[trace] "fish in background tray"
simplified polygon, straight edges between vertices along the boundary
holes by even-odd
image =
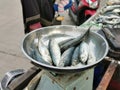
[[[110,27],[108,28],[116,27],[120,27],[120,0],[108,0],[108,3],[107,1],[106,6],[101,9],[99,14],[98,17],[97,16],[95,20],[93,20],[97,23],[101,23],[104,27]]]

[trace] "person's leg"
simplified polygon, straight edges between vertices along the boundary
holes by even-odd
[[[24,26],[25,34],[30,32],[32,30],[37,28],[38,26],[41,27],[40,24],[40,14],[38,4],[36,0],[21,0],[22,10],[23,16]],[[34,26],[34,24],[36,24],[37,22],[38,24]]]

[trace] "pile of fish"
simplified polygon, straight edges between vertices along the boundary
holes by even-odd
[[[114,26],[120,26],[120,0],[108,0],[106,4],[106,6],[101,9],[99,14],[95,21],[98,23],[100,23],[104,26],[106,27],[110,27],[110,28]]]
[[[83,32],[82,33],[81,35],[73,38],[69,38],[58,43],[55,38],[50,38],[47,46],[45,45],[44,44],[41,39],[34,39],[33,44],[35,45],[32,45],[33,50],[32,55],[31,55],[33,59],[37,60],[37,61],[48,65],[52,65],[58,67],[65,67],[72,66],[81,67],[95,62],[96,61],[96,57],[94,56],[93,52],[89,50],[89,46],[87,42],[85,41],[86,39],[89,35],[90,29],[89,31],[90,27],[89,29]]]

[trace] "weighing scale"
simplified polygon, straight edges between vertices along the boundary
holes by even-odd
[[[97,33],[90,30],[88,37],[86,40],[86,44],[87,42],[89,46],[89,49],[96,59],[97,60],[89,64],[82,66],[75,66],[59,67],[47,64],[36,60],[32,55],[31,46],[32,46],[36,45],[33,43],[35,39],[43,39],[44,42],[48,41],[51,37],[51,39],[53,38],[58,39],[58,41],[63,37],[67,35],[67,36],[71,36],[75,37],[80,36],[81,33],[86,31],[84,30],[86,29],[79,27],[67,25],[59,25],[57,26],[53,26],[42,28],[39,29],[31,32],[24,37],[22,45],[22,50],[23,52],[29,60],[34,63],[35,67],[30,69],[26,73],[21,76],[23,77],[18,77],[16,81],[16,78],[15,81],[8,82],[6,83],[10,83],[8,86],[6,90],[10,90],[8,88],[12,88],[12,90],[23,90],[19,88],[24,87],[26,87],[24,90],[63,90],[92,90],[93,88],[93,84],[94,68],[97,64],[101,62],[107,54],[108,52],[108,44],[104,37]],[[41,71],[40,72],[40,67],[43,70]],[[1,83],[1,85],[6,82]],[[26,85],[28,84],[27,88],[26,86]],[[36,66],[37,64],[37,68]],[[17,86],[19,87],[16,87]]]
[[[60,38],[60,35],[58,36],[54,34],[59,34],[63,35],[64,34],[70,35],[76,37],[80,35],[81,31],[84,31],[84,29],[80,30],[82,29],[79,27],[67,25],[59,25],[57,26],[51,26],[43,28],[41,28],[37,30],[31,32],[24,37],[22,48],[23,53],[33,62],[39,66],[43,71],[40,77],[40,81],[38,83],[36,90],[92,90],[93,88],[93,80],[94,70],[94,66],[101,62],[106,55],[107,55],[108,51],[108,46],[107,42],[100,34],[90,31],[90,33],[89,38],[87,42],[89,45],[91,51],[92,51],[96,58],[96,62],[86,65],[82,67],[58,67],[45,64],[41,62],[39,62],[33,58],[32,59],[30,46],[35,44],[33,44],[34,39],[38,38],[42,38],[45,42],[49,39],[52,38]]]
[[[33,45],[34,40],[39,38],[44,40],[45,44],[47,44],[46,41],[51,38],[57,38],[58,40],[59,41],[61,37],[62,37],[65,35],[69,35],[75,37],[79,36],[84,30],[83,28],[74,26],[66,25],[62,25],[58,26],[52,26],[38,29],[27,34],[26,35],[23,40],[22,46],[22,50],[23,52],[29,60],[34,63],[35,67],[36,68],[32,68],[25,73],[22,77],[17,77],[19,78],[9,85],[7,86],[10,88],[14,88],[14,90],[22,90],[17,88],[21,88],[21,85],[24,85],[26,88],[24,90],[92,90],[93,88],[93,82],[94,70],[94,66],[95,66],[102,61],[105,56],[107,55],[108,51],[108,44],[106,40],[99,34],[95,32],[90,31],[89,34],[88,38],[86,41],[89,45],[89,50],[92,52],[96,59],[96,61],[90,64],[85,65],[81,67],[70,66],[64,67],[58,67],[51,65],[46,64],[35,59],[34,59],[32,55],[33,55],[31,48],[34,44]],[[23,80],[27,79],[29,79],[31,80],[28,85],[27,87],[26,87],[26,83],[29,83]],[[43,70],[41,71],[40,72],[40,67]],[[21,83],[23,83],[22,80],[24,81],[24,84]],[[15,86],[19,86],[20,87],[15,87]],[[32,79],[32,80],[30,79],[31,77]]]
[[[36,90],[93,90],[93,78],[94,70],[92,67],[91,69],[83,71],[79,73],[67,74],[56,75],[52,74],[47,71],[44,71],[42,72],[40,81],[38,83]]]

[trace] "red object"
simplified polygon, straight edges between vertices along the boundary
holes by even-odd
[[[30,30],[31,31],[42,27],[42,24],[41,26],[40,22],[33,24],[29,26]]]
[[[85,7],[86,6],[89,7],[88,1],[87,3],[86,0],[81,0],[81,1]]]
[[[89,3],[85,0],[81,0],[81,4],[78,8],[79,10],[85,7],[86,7],[90,8]],[[85,16],[90,15],[91,16],[95,14],[96,12],[96,10],[98,7],[95,9],[86,9],[85,12]],[[92,2],[96,2],[98,0],[91,0]]]
[[[81,0],[81,1],[83,5],[84,6],[89,7],[89,3],[85,0]],[[91,2],[96,2],[98,0],[91,0]],[[98,8],[98,7],[97,6],[97,8]]]
[[[83,9],[83,8],[87,7],[88,9],[86,9],[85,12],[85,16],[90,15],[92,16],[93,15],[96,13],[96,10],[98,7],[95,9],[89,9],[90,7],[88,2],[85,0],[81,0],[80,2],[79,0],[79,4],[77,9],[76,6],[74,2],[73,1],[73,5],[71,7],[71,11],[72,9],[73,13],[75,13],[79,10]],[[91,0],[92,2],[96,2],[98,0]],[[98,6],[99,6],[99,5],[98,4]]]
[[[77,10],[76,9],[74,5],[74,3],[71,7],[71,11],[72,9],[73,13],[76,13]]]
[[[96,10],[85,10],[85,16],[90,15],[91,16],[95,14],[96,12]]]
[[[85,1],[87,0],[81,0],[80,3],[82,3],[78,6],[78,10],[79,10],[85,7],[89,7],[89,4]]]

